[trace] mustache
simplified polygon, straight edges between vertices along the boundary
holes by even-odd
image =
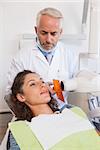
[[[42,46],[49,45],[53,45],[54,47],[55,44],[48,42],[44,42],[46,43],[41,43]]]
[[[53,43],[47,42],[41,44],[44,45],[49,44],[49,45]]]

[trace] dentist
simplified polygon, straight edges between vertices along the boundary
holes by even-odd
[[[35,30],[36,34],[36,38],[34,42],[33,41],[33,45],[31,48],[21,49],[13,59],[10,66],[8,74],[8,84],[6,90],[6,94],[8,94],[10,93],[10,89],[15,76],[19,72],[27,69],[33,71],[37,73],[42,77],[45,82],[52,82],[53,79],[57,79],[61,81],[65,81],[74,77],[77,72],[78,66],[78,55],[76,55],[76,51],[73,51],[66,46],[65,44],[60,41],[59,40],[61,36],[63,30],[62,27],[63,21],[63,17],[60,11],[54,8],[46,8],[42,10],[37,14]],[[67,104],[67,99],[66,102]]]

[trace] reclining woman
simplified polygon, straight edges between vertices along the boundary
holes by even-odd
[[[41,114],[48,114],[59,113],[60,111],[57,101],[55,99],[51,98],[51,96],[50,92],[53,92],[48,87],[43,81],[39,75],[35,73],[28,70],[24,70],[24,71],[18,73],[14,80],[13,84],[11,88],[12,94],[11,92],[11,97],[9,105],[11,109],[14,113],[17,118],[17,120],[24,120],[31,121],[32,118],[37,116]],[[13,150],[20,150],[19,146],[18,145],[13,137],[12,133],[10,132],[9,131],[8,145],[8,149]]]
[[[50,91],[53,92],[52,89],[48,89],[47,85],[46,85],[40,76],[34,72],[32,72],[28,70],[25,70],[19,73],[18,73],[14,80],[13,84],[11,88],[12,93],[11,94],[11,98],[9,104],[8,104],[11,109],[14,113],[17,118],[17,120],[24,120],[31,121],[32,118],[39,115],[40,114],[53,114],[54,112],[58,112],[59,110],[57,101],[51,98],[50,93]],[[19,147],[12,137],[12,135],[10,132],[9,137],[8,144],[7,144],[10,149],[14,149],[15,150],[15,148],[19,150]]]

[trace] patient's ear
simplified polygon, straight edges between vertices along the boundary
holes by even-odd
[[[19,92],[16,96],[17,98],[20,102],[24,102],[25,101],[25,97],[21,94]]]

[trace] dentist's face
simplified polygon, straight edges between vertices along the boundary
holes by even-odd
[[[40,19],[39,23],[37,27],[35,27],[35,30],[41,45],[45,50],[49,50],[55,47],[59,39],[62,32],[62,29],[60,27],[60,20],[52,17],[51,16],[43,15],[42,15]]]
[[[34,105],[47,104],[50,100],[51,99],[50,96],[48,89],[46,85],[40,77],[40,76],[34,73],[29,73],[31,74],[27,74],[25,77],[24,83],[22,88],[23,90],[23,96],[22,94],[25,103],[30,105]]]

